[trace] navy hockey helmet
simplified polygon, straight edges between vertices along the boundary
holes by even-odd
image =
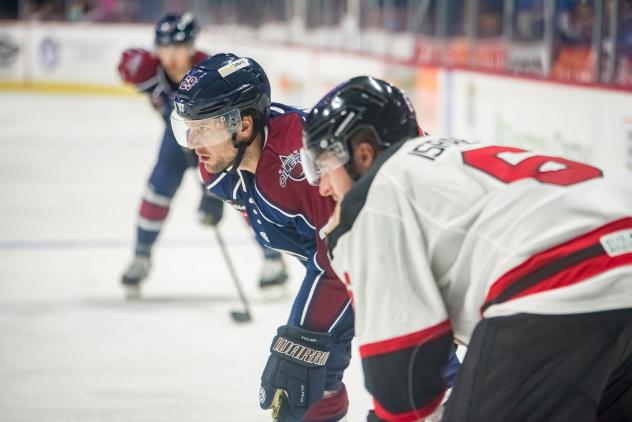
[[[199,29],[192,13],[188,12],[181,15],[175,14],[168,14],[162,17],[155,26],[155,46],[164,46],[174,44],[191,44],[195,39],[199,31]]]
[[[264,128],[271,102],[269,81],[262,67],[251,58],[240,57],[229,53],[221,53],[209,57],[195,66],[188,72],[179,85],[174,103],[175,107],[171,117],[172,128],[177,141],[182,146],[191,148],[196,142],[195,134],[203,132],[198,138],[204,145],[212,145],[226,139],[226,132],[232,135],[233,145],[240,150],[240,154],[234,163],[238,166],[245,149]],[[241,127],[242,116],[250,115],[253,120],[253,130],[249,141],[237,142],[236,133]]]
[[[358,76],[339,85],[319,101],[309,114],[304,129],[304,147],[301,151],[304,170],[309,182],[313,184],[318,184],[321,172],[329,171],[349,163],[351,156],[350,140],[359,131],[365,129],[371,131],[379,147],[386,148],[400,141],[418,136],[420,132],[413,107],[409,99],[401,90],[382,80],[367,76]]]
[[[264,71],[258,63],[250,58],[241,58],[229,53],[220,53],[212,56],[197,64],[188,72],[179,85],[175,102],[177,115],[184,119],[197,120],[217,116],[236,109],[242,112],[251,110],[257,113],[267,114],[271,103],[269,81]]]

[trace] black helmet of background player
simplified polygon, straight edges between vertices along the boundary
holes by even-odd
[[[420,132],[417,122],[415,112],[408,98],[401,90],[382,80],[366,76],[359,76],[339,85],[319,101],[309,114],[304,129],[304,146],[301,151],[303,168],[309,182],[316,186],[319,182],[321,173],[333,170],[344,165],[352,178],[358,177],[349,164],[351,160],[351,139],[362,131],[368,131],[378,150],[383,150],[400,141],[418,136]]]
[[[160,19],[156,25],[155,32],[155,45],[159,47],[175,44],[188,44],[192,45],[199,31],[197,24],[192,13],[188,12],[181,15],[175,14],[167,14]]]
[[[240,149],[232,165],[233,171],[239,166],[245,150],[254,140],[257,135],[263,132],[271,102],[269,81],[264,71],[258,63],[250,58],[241,57],[228,53],[220,53],[212,56],[196,65],[188,72],[179,85],[171,118],[174,134],[179,145],[189,148],[195,148],[196,143],[209,147],[225,141],[229,135],[235,148]],[[253,131],[249,140],[238,142],[236,135],[241,128],[242,117],[249,115],[253,121]]]

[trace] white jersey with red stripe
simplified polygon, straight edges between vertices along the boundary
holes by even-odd
[[[332,249],[334,270],[349,280],[356,301],[375,301],[381,307],[385,298],[401,290],[402,301],[393,302],[392,318],[382,320],[383,325],[408,320],[408,313],[418,308],[426,308],[427,327],[436,324],[449,316],[457,339],[466,344],[474,325],[482,318],[519,313],[554,314],[580,313],[632,307],[632,173],[623,171],[616,174],[557,157],[549,157],[511,147],[485,146],[465,141],[423,137],[404,143],[377,167],[351,229],[338,236]],[[357,334],[368,343],[385,337],[373,323],[365,325],[361,317],[356,323]],[[602,247],[593,253],[589,251],[573,259],[573,254],[595,245]],[[517,290],[502,300],[492,301],[512,286]],[[409,328],[405,322],[397,335],[420,326],[417,321]],[[378,283],[397,284],[400,288],[370,285],[374,278]],[[520,272],[511,278],[511,270]],[[554,252],[568,243],[567,248]]]
[[[459,343],[467,344],[475,326],[481,319],[520,313],[547,314],[574,314],[632,307],[632,172],[606,172],[589,165],[509,147],[483,145],[461,140],[421,137],[393,147],[382,154],[368,173],[357,182],[341,203],[339,224],[329,236],[329,248],[334,270],[346,283],[353,298],[356,314],[356,332],[363,358],[388,355],[451,333]]]

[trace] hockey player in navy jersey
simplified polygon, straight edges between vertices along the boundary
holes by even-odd
[[[179,82],[189,69],[206,58],[207,54],[194,50],[194,42],[198,32],[198,27],[192,13],[180,15],[169,14],[160,19],[155,28],[155,52],[139,49],[128,49],[122,55],[118,69],[123,80],[133,84],[142,92],[148,95],[154,108],[163,117],[166,126],[163,135],[157,160],[152,171],[140,208],[137,224],[137,234],[134,258],[122,276],[122,283],[126,288],[130,298],[138,297],[141,282],[148,276],[151,264],[151,252],[169,212],[171,201],[180,185],[187,168],[196,168],[199,163],[195,154],[180,147],[175,140],[170,125],[169,116],[173,108],[173,101]],[[283,283],[288,277],[280,254],[264,248],[265,259],[260,280],[261,287]],[[224,202],[203,190],[198,210],[199,222],[206,225],[215,225],[222,219]]]
[[[632,174],[625,171],[603,171],[590,165],[510,147],[482,145],[464,140],[418,136],[414,112],[403,92],[381,80],[359,76],[342,84],[318,102],[307,118],[302,156],[306,175],[313,184],[319,183],[321,193],[335,198],[340,203],[327,238],[332,267],[347,282],[356,313],[356,329],[367,388],[374,397],[374,409],[368,421],[414,421],[426,419],[441,402],[445,389],[442,373],[453,340],[469,347],[442,421],[632,421]]]
[[[301,111],[271,102],[269,81],[264,71],[254,60],[229,54],[217,54],[198,64],[186,75],[179,87],[172,116],[172,127],[179,144],[194,150],[200,159],[200,171],[209,190],[246,214],[258,239],[270,249],[290,254],[299,259],[305,267],[305,275],[286,324],[279,327],[270,348],[271,354],[261,377],[260,404],[263,409],[273,408],[273,415],[276,421],[339,421],[347,413],[348,401],[342,375],[350,360],[350,345],[353,335],[353,315],[345,287],[334,274],[327,259],[322,231],[334,207],[333,200],[319,196],[318,189],[306,183],[300,160],[304,115]]]

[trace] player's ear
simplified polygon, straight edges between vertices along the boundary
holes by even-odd
[[[248,115],[244,115],[241,119],[242,120],[241,124],[241,128],[239,132],[239,138],[242,139],[250,139],[251,134],[252,136],[252,132],[254,129],[253,124],[253,120],[252,116]]]
[[[367,142],[361,142],[354,146],[353,158],[353,162],[355,169],[360,176],[367,172],[372,165],[374,161],[376,156],[376,152],[374,146]]]

